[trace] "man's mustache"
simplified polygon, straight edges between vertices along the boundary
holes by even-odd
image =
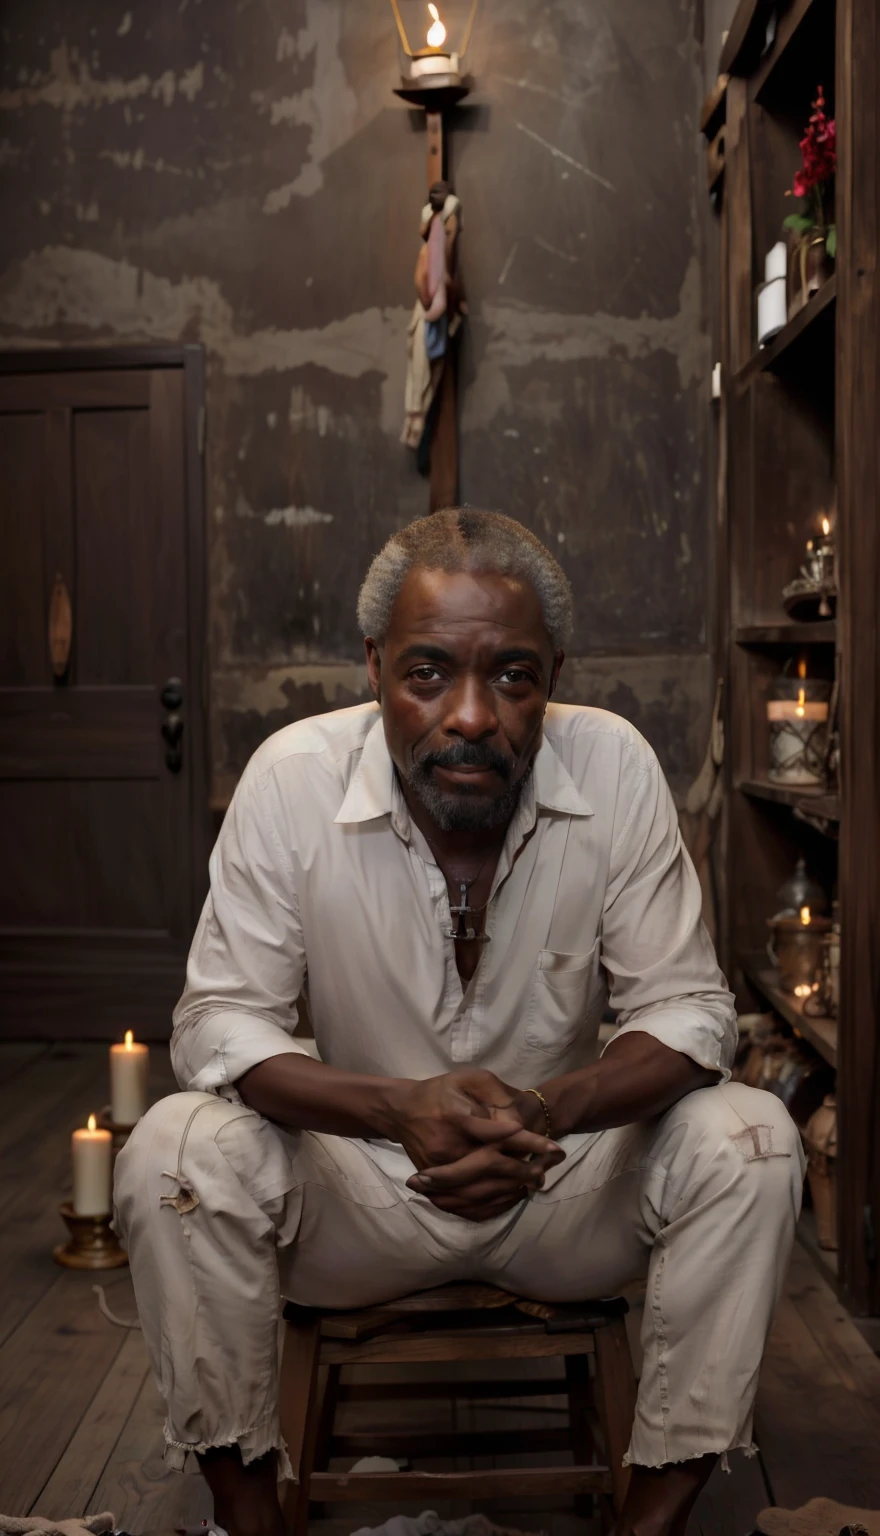
[[[452,769],[459,767],[484,768],[495,771],[505,781],[510,779],[513,765],[502,753],[488,744],[460,742],[445,749],[427,753],[415,763],[416,770],[421,774],[427,775],[437,768]]]

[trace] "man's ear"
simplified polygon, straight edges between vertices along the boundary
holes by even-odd
[[[378,643],[371,637],[365,637],[366,662],[368,681],[375,700],[381,703],[381,657]]]
[[[564,660],[564,651],[560,648],[555,652],[554,656],[548,693],[548,700],[554,693],[556,689],[560,673]]]

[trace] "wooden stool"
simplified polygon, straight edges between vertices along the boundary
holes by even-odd
[[[597,1495],[606,1530],[621,1507],[629,1478],[622,1461],[633,1426],[636,1387],[624,1320],[628,1307],[624,1298],[560,1306],[529,1301],[483,1284],[452,1284],[360,1311],[328,1312],[285,1304],[287,1328],[281,1370],[280,1403],[281,1425],[298,1483],[290,1486],[284,1514],[290,1536],[306,1536],[310,1503],[424,1501],[433,1508],[440,1499],[482,1500],[573,1493],[577,1510],[587,1513],[588,1495]],[[556,1395],[560,1390],[568,1396],[569,1428],[503,1432],[414,1433],[403,1425],[399,1434],[335,1434],[336,1405],[355,1400],[495,1399]],[[546,1379],[367,1383],[340,1382],[343,1366],[517,1359],[563,1357],[566,1383]],[[575,1466],[452,1472],[343,1473],[326,1471],[331,1458],[380,1454],[418,1458],[527,1453],[572,1450]],[[601,1436],[605,1464],[594,1462],[594,1430]]]

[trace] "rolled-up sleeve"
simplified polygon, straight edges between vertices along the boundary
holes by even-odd
[[[181,1089],[219,1091],[230,1088],[250,1068],[281,1053],[308,1054],[292,1037],[297,1021],[296,1003],[305,977],[305,956],[293,871],[272,815],[273,779],[254,762],[247,769],[235,793],[210,860],[210,889],[189,954],[184,992],[174,1012],[171,1058]]]
[[[706,1068],[719,1071],[728,1080],[738,1038],[734,1000],[719,969],[712,944],[701,918],[702,892],[696,873],[681,838],[677,815],[669,788],[652,752],[629,764],[621,779],[623,824],[614,844],[602,929],[602,960],[609,978],[610,1004],[619,1013],[620,1033],[644,1031]]]

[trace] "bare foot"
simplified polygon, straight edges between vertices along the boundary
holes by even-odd
[[[657,1468],[632,1466],[630,1482],[623,1509],[614,1527],[612,1536],[684,1536],[689,1515],[699,1493],[707,1481],[718,1460],[715,1454]]]
[[[277,1455],[273,1452],[244,1466],[238,1446],[213,1448],[197,1457],[200,1469],[213,1495],[215,1521],[232,1536],[284,1536],[284,1525],[277,1492]]]

